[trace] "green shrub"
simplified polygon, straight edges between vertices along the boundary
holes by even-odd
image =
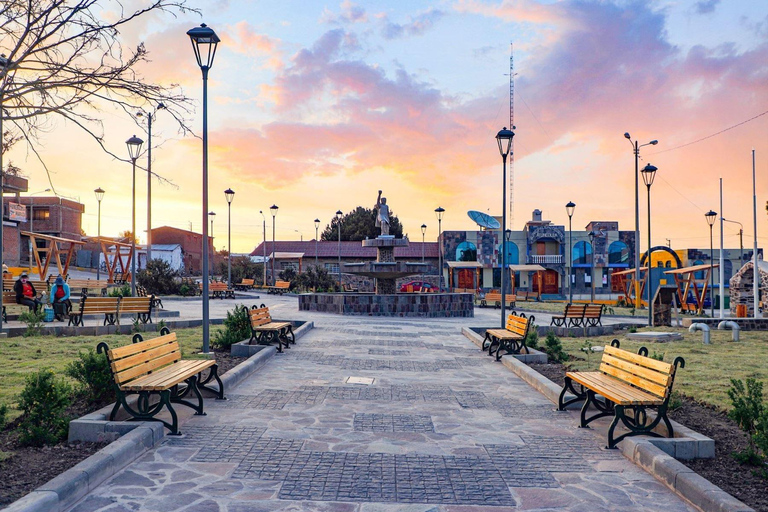
[[[650,358],[653,359],[660,361],[664,361],[664,359],[665,353],[663,352],[658,353],[654,350]]]
[[[233,344],[250,338],[251,333],[250,324],[249,311],[247,307],[243,305],[237,305],[233,311],[228,311],[227,316],[223,323],[224,325],[224,330],[217,330],[214,334],[212,341],[212,345],[217,348],[228,349]]]
[[[147,264],[146,268],[138,272],[137,277],[137,283],[146,289],[148,294],[162,295],[179,294],[180,290],[180,284],[177,280],[179,273],[171,268],[170,264],[166,261],[161,259],[152,259]]]
[[[108,297],[131,297],[131,288],[129,284],[124,284],[118,287],[114,287],[108,291]]]
[[[548,331],[545,341],[545,350],[550,360],[556,363],[561,363],[568,360],[568,354],[563,349],[560,339],[555,335],[553,331]]]
[[[637,328],[633,326],[628,328],[628,333],[635,333],[637,332]]]
[[[0,404],[0,432],[4,429],[7,424],[8,420],[8,406],[5,404]]]
[[[82,351],[78,354],[78,358],[67,365],[65,374],[77,381],[83,388],[89,401],[97,403],[107,403],[115,401],[116,397],[114,389],[113,380],[108,361],[105,354],[99,354],[93,349],[86,351]]]
[[[57,443],[67,435],[69,418],[65,417],[65,411],[71,402],[72,388],[64,381],[56,378],[52,370],[44,368],[26,378],[26,384],[19,397],[19,407],[23,412],[21,421],[19,425],[20,435],[20,441],[23,445],[38,446]]]
[[[539,336],[537,327],[535,324],[531,323],[530,327],[525,340],[525,345],[529,348],[534,349],[538,349],[538,344]]]
[[[44,312],[42,311],[25,311],[19,315],[19,321],[23,322],[27,327],[23,335],[25,337],[32,337],[40,335],[43,326]]]
[[[731,400],[733,407],[728,414],[748,436],[749,444],[747,450],[733,455],[741,462],[761,466],[768,454],[768,407],[764,404],[762,395],[763,383],[753,378],[748,378],[745,385],[741,380],[731,379],[731,387],[728,391],[728,395]]]

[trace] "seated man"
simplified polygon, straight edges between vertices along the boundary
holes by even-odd
[[[65,316],[71,310],[70,291],[69,285],[64,280],[60,274],[56,279],[50,291],[50,302],[53,306],[56,320],[63,321]]]
[[[36,311],[42,303],[37,298],[37,294],[35,289],[31,282],[29,282],[27,273],[22,271],[21,277],[15,282],[13,291],[16,293],[16,300],[17,304],[27,305],[30,311]]]

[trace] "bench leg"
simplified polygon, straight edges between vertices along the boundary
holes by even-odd
[[[581,401],[586,400],[587,396],[582,386],[581,391],[577,391],[574,387],[574,383],[570,377],[565,377],[564,382],[564,386],[560,394],[558,401],[558,411],[565,411],[567,406]],[[569,391],[576,397],[565,401],[565,394]]]
[[[186,387],[180,394],[178,390],[178,386],[173,387],[170,392],[170,401],[173,403],[179,403],[191,408],[195,411],[195,415],[205,415],[204,408],[203,398],[199,390],[197,383],[197,376],[194,375],[185,380]],[[184,399],[191,391],[194,394],[197,400],[197,404]]]
[[[486,350],[486,342],[488,342],[490,344],[492,341],[488,333],[486,331],[484,339],[481,346],[481,350],[484,351]]]
[[[136,409],[128,405],[126,398],[127,393],[122,392],[118,392],[118,401],[115,405],[109,419],[113,419],[119,407],[122,406],[127,413],[131,416],[130,421],[159,421],[170,430],[170,435],[180,435],[178,428],[178,418],[176,413],[171,404],[171,395],[170,390],[159,391],[160,397],[160,402],[150,406],[149,399],[152,392],[144,391],[140,392],[136,405]],[[155,417],[164,407],[167,408],[171,416],[172,422],[170,423]]]
[[[285,343],[286,347],[289,347],[289,344],[295,344],[295,334],[294,334],[292,326],[288,326],[281,334]]]
[[[586,389],[587,398],[582,407],[580,417],[580,428],[588,428],[588,424],[597,419],[603,417],[615,415],[614,403],[607,400],[603,401],[597,400],[595,391]],[[587,418],[587,413],[590,405],[594,405],[598,412]]]
[[[215,400],[227,400],[224,396],[224,387],[222,382],[218,374],[218,365],[214,364],[209,370],[209,374],[203,381],[202,376],[202,371],[198,376],[198,387],[214,393],[217,395]],[[218,390],[207,385],[213,378],[218,384]]]
[[[651,422],[646,412],[647,406],[632,406],[628,407],[616,406],[616,415],[609,429],[608,436],[608,448],[614,449],[618,443],[627,437],[641,435],[645,435],[653,437],[664,437],[660,434],[653,431],[663,420],[668,431],[668,437],[673,437],[674,433],[670,422],[666,414],[666,404],[659,407],[658,408],[656,417]],[[613,430],[620,420],[629,431],[617,437],[613,438]],[[631,416],[626,413],[627,408],[632,410]]]

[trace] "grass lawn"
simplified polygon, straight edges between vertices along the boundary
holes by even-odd
[[[0,338],[0,359],[3,363],[0,373],[0,403],[8,404],[12,409],[8,411],[11,420],[20,414],[15,408],[17,397],[24,387],[25,377],[47,367],[65,378],[64,371],[68,363],[77,358],[79,352],[94,348],[103,341],[113,348],[131,343],[131,335],[105,335],[99,336],[55,337],[51,336]],[[176,330],[184,358],[195,358],[202,349],[202,327],[187,329]],[[145,340],[159,336],[154,331],[144,334]]]
[[[674,390],[681,392],[695,399],[726,409],[730,409],[730,401],[727,395],[731,378],[744,380],[751,377],[763,382],[768,386],[768,332],[741,332],[741,341],[737,343],[731,342],[731,331],[711,331],[711,345],[702,344],[702,332],[690,333],[685,329],[667,327],[653,329],[668,332],[681,332],[685,340],[666,343],[641,342],[628,340],[620,332],[615,335],[587,338],[560,338],[565,351],[572,355],[586,359],[567,362],[573,369],[582,370],[597,369],[602,353],[587,354],[580,349],[588,338],[592,346],[603,346],[609,344],[612,339],[617,338],[621,341],[621,348],[634,352],[641,346],[647,346],[650,356],[655,353],[664,355],[664,361],[671,363],[678,356],[682,356],[686,362],[686,367],[679,370],[675,378]],[[539,345],[543,346],[545,337],[540,337]]]

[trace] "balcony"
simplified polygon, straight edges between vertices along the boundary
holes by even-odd
[[[528,255],[528,264],[563,264],[563,255]]]

